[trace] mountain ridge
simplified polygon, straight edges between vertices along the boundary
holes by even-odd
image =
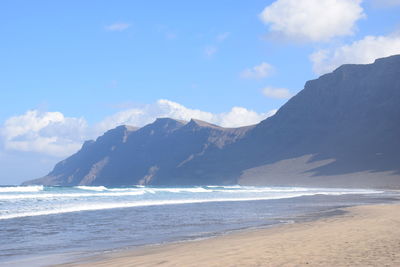
[[[107,132],[94,142],[85,143],[80,151],[60,163],[46,177],[26,182],[26,184],[71,185],[107,185],[114,186],[138,184],[165,185],[245,184],[254,185],[280,185],[354,187],[400,187],[400,81],[400,54],[386,58],[378,59],[373,63],[362,65],[350,64],[344,65],[332,72],[307,82],[302,90],[279,109],[275,115],[255,125],[237,128],[225,128],[206,122],[194,119],[188,122],[165,118],[159,118],[154,122],[139,129],[120,126]]]

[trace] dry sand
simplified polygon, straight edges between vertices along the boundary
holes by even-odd
[[[243,231],[203,240],[149,247],[126,252],[113,253],[99,257],[89,259],[85,262],[69,264],[63,266],[400,266],[400,205],[379,205],[354,207],[346,209],[347,213],[332,217],[319,219],[317,221],[278,226],[265,229]]]

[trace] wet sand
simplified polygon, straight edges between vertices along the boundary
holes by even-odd
[[[264,229],[248,230],[202,240],[163,245],[151,246],[128,251],[106,254],[102,256],[93,257],[73,263],[66,264],[62,266],[400,266],[400,204],[386,204],[346,208],[345,213],[337,216],[321,218],[311,222],[304,222],[278,226]]]

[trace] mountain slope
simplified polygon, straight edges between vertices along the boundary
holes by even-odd
[[[58,164],[50,174],[43,178],[29,183],[71,185],[80,184],[119,185],[136,184],[188,185],[193,184],[232,184],[236,183],[262,185],[332,186],[341,187],[400,187],[400,56],[391,56],[367,65],[343,65],[333,72],[322,76],[318,79],[307,82],[304,89],[291,99],[273,116],[254,126],[235,129],[228,129],[195,120],[186,123],[168,119],[162,119],[135,131],[122,127],[110,131],[93,143],[86,143],[78,153]]]
[[[211,150],[219,150],[243,137],[253,126],[232,129],[224,128],[198,120],[193,120],[185,122],[167,118],[160,118],[153,123],[139,129],[133,129],[126,126],[121,126],[107,132],[95,141],[86,142],[80,151],[55,166],[54,170],[42,178],[26,182],[25,184],[38,184],[67,186],[80,185],[100,185],[117,186],[137,184],[195,184],[200,183],[188,177],[179,181],[174,179],[171,175],[174,170],[183,166],[200,155],[204,154]]]
[[[286,184],[298,183],[302,180],[303,185],[368,186],[393,186],[400,185],[399,173],[400,169],[400,55],[378,60],[374,64],[364,65],[344,65],[333,72],[325,75],[316,80],[308,82],[300,93],[283,106],[275,116],[259,124],[250,135],[246,149],[253,148],[260,161],[253,158],[249,167],[264,166],[269,168],[259,168],[259,172],[266,174],[267,169],[279,179]],[[290,173],[279,171],[284,165],[277,169],[271,168],[274,163],[290,159],[289,167],[298,164],[297,171]],[[301,159],[295,164],[295,158]],[[268,183],[268,178],[262,179]]]

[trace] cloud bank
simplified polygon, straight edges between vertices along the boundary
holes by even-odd
[[[315,42],[328,41],[333,38],[339,36],[348,36],[354,33],[356,21],[365,16],[361,4],[361,0],[278,0],[265,8],[260,15],[261,20],[268,25],[271,33],[290,40]]]
[[[230,111],[216,114],[196,109],[190,109],[178,103],[160,98],[156,103],[150,104],[135,108],[127,109],[107,117],[101,122],[95,126],[99,132],[110,129],[122,124],[126,124],[136,126],[142,126],[152,122],[159,117],[168,117],[176,119],[189,121],[191,118],[202,120],[225,127],[237,127],[255,124],[268,117],[274,114],[274,111],[263,113],[258,113],[242,107],[233,107]]]
[[[24,114],[11,117],[5,121],[0,130],[1,139],[5,150],[31,152],[58,157],[64,157],[70,155],[78,150],[81,146],[84,140],[93,139],[110,129],[123,124],[131,125],[140,127],[152,122],[159,117],[169,117],[182,120],[198,119],[226,127],[237,127],[255,124],[266,118],[275,114],[276,109],[265,113],[258,113],[242,107],[234,107],[229,111],[221,113],[212,113],[196,109],[191,109],[172,101],[161,99],[155,103],[135,107],[118,112],[105,118],[97,124],[89,125],[84,118],[67,117],[59,112],[41,112],[37,110],[32,110],[28,111]]]
[[[373,63],[375,59],[390,56],[396,54],[400,54],[400,35],[392,35],[388,36],[367,36],[361,40],[356,41],[350,44],[341,46],[333,49],[318,50],[309,57],[313,64],[313,68],[314,72],[321,75],[332,71],[343,64],[364,64]]]
[[[0,132],[3,140],[5,150],[11,150],[42,153],[54,156],[62,156],[70,154],[77,150],[87,134],[87,124],[85,120],[81,118],[77,118],[65,117],[61,112],[42,112],[35,110],[31,110],[22,115],[14,116],[6,120]]]

